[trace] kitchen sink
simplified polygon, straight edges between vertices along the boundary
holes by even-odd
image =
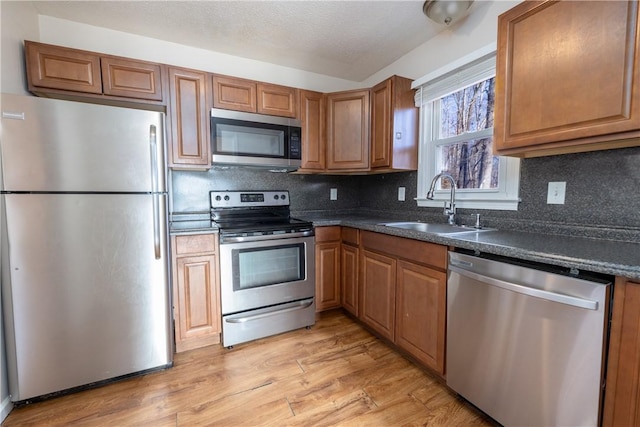
[[[413,222],[391,222],[387,223],[381,223],[378,225],[423,232],[443,235],[472,232],[483,231],[483,229],[477,229],[472,227],[435,223]]]

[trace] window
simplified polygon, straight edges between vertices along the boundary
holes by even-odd
[[[433,177],[442,171],[449,174],[456,180],[456,207],[461,208],[506,210],[518,210],[519,159],[497,156],[492,154],[493,126],[493,109],[495,78],[495,51],[488,54],[477,53],[478,58],[434,77],[428,76],[418,81],[418,90],[416,94],[416,104],[420,107],[421,123],[421,139],[419,153],[418,188],[418,206],[443,207],[450,196],[450,185],[448,180],[441,180],[437,182],[434,200],[427,200],[426,195]]]

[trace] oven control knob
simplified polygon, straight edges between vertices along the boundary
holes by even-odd
[[[283,200],[287,199],[286,198],[286,195],[284,194],[283,194],[279,197]]]
[[[219,195],[218,194],[215,198],[216,201],[220,201],[221,200],[221,196]]]
[[[231,198],[227,195],[225,195],[224,198],[225,201],[229,201],[230,199]]]

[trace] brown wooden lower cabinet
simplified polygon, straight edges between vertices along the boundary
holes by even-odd
[[[415,359],[444,377],[445,372],[446,282],[447,246],[371,232],[363,231],[361,235],[360,258],[360,298],[358,318],[372,329],[391,341]]]
[[[446,273],[420,265],[400,260],[397,265],[396,300],[396,318],[395,343],[423,363],[443,375],[444,371],[446,316]]]
[[[221,320],[219,272],[217,253],[217,234],[201,234],[172,236],[173,294],[176,352],[180,352],[208,345],[220,343]]]
[[[341,301],[341,296],[340,277],[341,273],[340,258],[341,235],[339,226],[317,227],[315,231],[316,246],[315,244],[316,282],[316,312],[327,310],[340,307]]]
[[[396,262],[394,258],[364,249],[360,261],[362,269],[361,280],[360,319],[365,323],[390,341],[394,341],[395,319],[395,284]]]
[[[610,337],[610,342],[607,372],[603,423],[603,427],[622,426],[640,426],[640,283],[620,278],[616,278]]]
[[[341,249],[341,293],[342,307],[353,315],[357,317],[359,313],[358,308],[358,279],[359,275],[358,268],[359,250],[357,246],[353,246],[342,242]]]

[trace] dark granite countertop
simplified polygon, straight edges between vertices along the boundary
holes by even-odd
[[[451,235],[440,235],[380,225],[385,222],[397,221],[396,218],[381,218],[373,216],[351,215],[328,215],[320,217],[311,215],[302,219],[312,220],[315,226],[341,225],[408,238],[473,250],[504,256],[592,272],[622,276],[640,281],[640,243],[531,232],[498,230],[471,231],[467,233]]]
[[[218,232],[218,228],[212,225],[209,212],[181,212],[179,213],[172,213],[170,217],[169,230],[170,234],[174,235],[175,234],[193,234],[216,233]]]

